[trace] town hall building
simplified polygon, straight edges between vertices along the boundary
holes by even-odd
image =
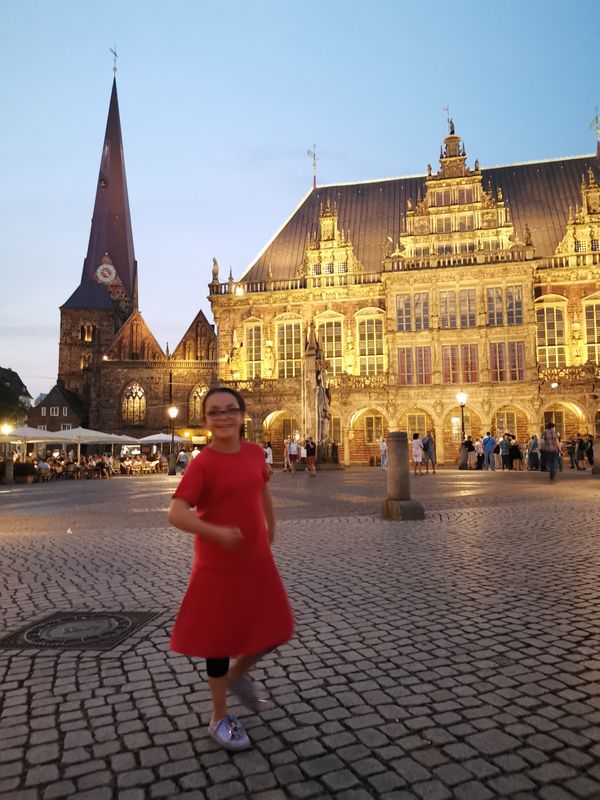
[[[172,353],[163,351],[138,308],[138,280],[143,280],[134,252],[116,87],[113,83],[89,243],[79,284],[62,306],[57,387],[80,412],[80,422],[94,429],[140,436],[168,428],[167,407],[177,406],[176,431],[196,442],[206,441],[201,416],[201,401],[208,388],[222,382],[241,390],[247,405],[246,434],[252,441],[272,441],[276,461],[281,459],[285,438],[321,437],[324,453],[335,443],[342,463],[367,463],[379,453],[379,441],[390,429],[434,433],[440,462],[456,462],[462,434],[511,431],[521,442],[553,420],[562,436],[600,431],[600,158],[595,154],[487,168],[470,159],[451,119],[435,167],[428,163],[422,175],[335,185],[314,185],[256,261],[239,277],[221,277],[215,258],[208,290],[214,325],[199,311]],[[52,418],[42,403],[30,412],[29,423],[36,426]]]

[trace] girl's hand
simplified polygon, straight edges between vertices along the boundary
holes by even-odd
[[[243,539],[243,536],[239,528],[229,527],[218,527],[218,536],[216,540],[218,544],[228,551],[232,551],[237,548]]]

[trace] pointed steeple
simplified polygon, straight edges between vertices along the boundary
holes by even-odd
[[[84,262],[81,284],[99,281],[97,270],[108,258],[115,271],[115,280],[122,285],[122,293],[129,299],[132,311],[138,307],[137,264],[135,258],[125,168],[116,83],[114,78],[103,147],[87,254]]]

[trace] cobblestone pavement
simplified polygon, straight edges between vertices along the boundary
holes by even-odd
[[[462,800],[600,798],[600,581],[599,536],[600,480],[566,471],[551,484],[544,474],[442,472],[412,479],[413,496],[426,505],[426,520],[394,524],[379,517],[386,475],[368,468],[308,475],[275,474],[272,483],[280,523],[275,551],[296,613],[298,630],[293,641],[265,659],[255,673],[272,698],[260,715],[239,709],[255,748],[235,756],[223,751],[206,735],[209,707],[203,664],[168,652],[168,634],[186,584],[191,558],[191,538],[169,527],[164,514],[176,479],[160,476],[0,488],[1,628],[5,634],[58,610],[149,610],[160,614],[112,651],[0,650],[0,798],[22,798],[184,798],[277,800],[283,798]]]

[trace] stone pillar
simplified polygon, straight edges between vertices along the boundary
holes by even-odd
[[[411,500],[410,491],[410,469],[408,457],[408,441],[406,432],[394,431],[387,434],[388,459],[387,464],[387,499],[383,501],[382,512],[383,518],[398,520],[405,520],[424,519],[424,508],[420,502]]]
[[[592,475],[596,477],[600,477],[600,437],[596,436],[594,438],[593,450],[594,454],[594,463],[592,467]]]
[[[350,466],[350,443],[349,428],[344,429],[342,434],[344,451],[344,455],[343,460],[345,466]]]

